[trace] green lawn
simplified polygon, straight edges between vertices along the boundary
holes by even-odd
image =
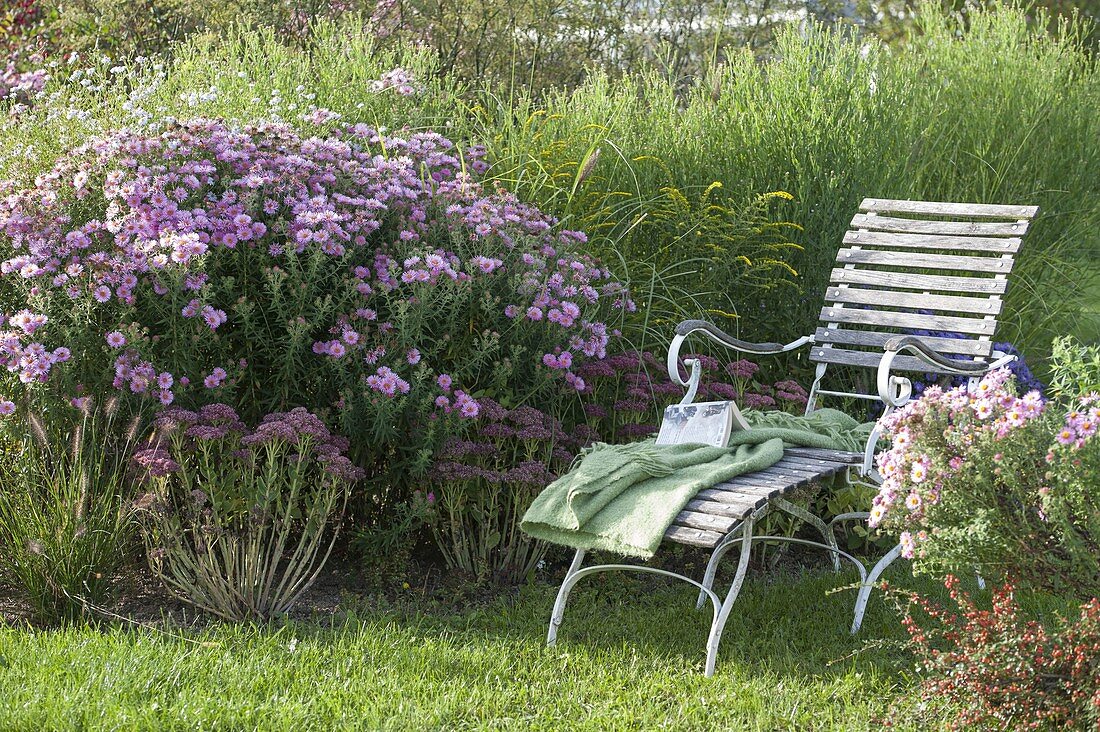
[[[577,587],[556,649],[542,645],[554,588],[544,583],[524,588],[518,598],[501,598],[475,610],[401,612],[399,603],[286,625],[258,626],[219,625],[178,636],[142,629],[32,631],[0,628],[0,730],[98,729],[592,729],[872,729],[895,698],[912,694],[912,678],[903,672],[906,657],[894,648],[864,647],[876,640],[903,636],[893,610],[876,594],[862,634],[854,638],[847,633],[854,592],[825,593],[855,577],[816,573],[804,577],[775,580],[760,578],[748,585],[727,628],[715,678],[702,677],[703,643],[710,612],[693,612],[694,592],[658,581],[603,574]],[[934,592],[934,584],[898,574],[898,582]]]

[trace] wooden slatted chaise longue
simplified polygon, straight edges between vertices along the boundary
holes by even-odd
[[[693,402],[701,380],[700,361],[689,358],[682,363],[691,370],[686,380],[680,371],[680,350],[687,339],[700,335],[728,348],[753,355],[778,354],[808,346],[808,359],[817,365],[805,412],[814,412],[823,397],[877,400],[889,414],[912,398],[912,382],[899,372],[969,377],[972,386],[986,373],[1015,359],[994,349],[992,340],[1015,256],[1038,208],[1026,206],[864,199],[843,238],[829,281],[817,331],[786,344],[744,342],[701,320],[688,320],[677,326],[668,355],[669,376],[687,390],[681,405]],[[838,547],[833,529],[839,521],[866,519],[867,513],[848,513],[826,522],[787,500],[795,489],[838,474],[876,486],[882,481],[873,464],[879,433],[876,427],[862,453],[788,447],[779,463],[699,492],[666,531],[664,540],[706,549],[712,552],[702,581],[645,565],[609,564],[584,567],[585,551],[578,549],[559,590],[550,621],[547,644],[555,643],[571,588],[586,575],[613,570],[648,572],[685,580],[700,589],[698,608],[709,599],[714,610],[707,643],[706,676],[712,675],[723,629],[745,578],[752,542],[767,540],[793,542],[825,548],[838,570],[842,557],[857,566],[860,579],[851,631],[858,632],[872,588],[885,568],[900,555],[897,546],[870,568]],[[754,526],[771,510],[783,511],[811,524],[821,534],[822,542],[798,538],[754,535]],[[876,394],[822,388],[833,365],[875,370]],[[724,600],[714,590],[715,573],[722,557],[736,547],[740,553],[734,578]]]

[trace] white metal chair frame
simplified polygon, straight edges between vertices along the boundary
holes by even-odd
[[[735,525],[713,548],[701,582],[674,572],[640,565],[610,564],[581,567],[587,552],[578,549],[559,590],[551,615],[546,644],[554,646],[571,589],[585,576],[615,570],[650,573],[682,580],[698,588],[697,610],[710,600],[713,612],[706,648],[705,675],[713,675],[721,635],[747,574],[751,545],[758,541],[777,541],[818,547],[830,552],[834,569],[839,570],[841,557],[855,565],[860,577],[851,630],[854,635],[860,628],[870,595],[882,572],[900,556],[901,545],[895,546],[870,567],[838,547],[833,528],[840,522],[868,519],[869,512],[844,513],[827,522],[775,494]],[[899,354],[911,354],[905,370],[913,371],[920,363],[936,373],[967,376],[972,388],[985,373],[1013,362],[1017,357],[987,348],[987,354],[968,361],[946,358],[931,340],[906,334],[887,338],[873,364],[861,352],[845,359],[843,350],[832,351],[831,342],[810,355],[828,359],[817,362],[814,381],[809,392],[806,413],[813,413],[821,396],[877,400],[884,405],[884,416],[907,403],[912,396],[912,381],[893,372]],[[682,361],[690,371],[686,379],[680,373],[680,351],[687,338],[699,333],[732,350],[755,355],[783,354],[805,346],[815,346],[834,330],[803,336],[786,344],[745,342],[704,321],[691,319],[678,325],[668,351],[667,367],[670,378],[687,390],[680,404],[692,403],[699,389],[703,369],[698,358]],[[849,244],[873,228],[908,231],[905,223],[880,226],[870,219],[880,211],[995,218],[1014,217],[1017,222],[994,231],[1003,236],[1022,236],[1038,209],[1034,207],[955,204],[865,199],[852,225],[866,224],[844,238]],[[821,389],[821,383],[831,362],[876,367],[876,394]],[[814,526],[824,539],[820,542],[794,537],[753,535],[754,524],[772,509],[783,511]],[[865,446],[861,462],[846,467],[846,479],[878,487],[882,480],[872,463],[881,432],[877,425]],[[917,235],[899,246],[942,248],[971,241],[962,237],[966,234],[988,234],[987,230],[971,224],[972,229],[955,231],[948,222],[916,222],[939,225],[958,240],[952,240],[933,229],[926,242],[915,243]],[[719,562],[735,546],[740,552],[736,573],[723,600],[713,588]],[[966,262],[948,262],[972,258],[929,255],[930,267],[946,262],[957,270]],[[842,258],[861,248],[857,246],[839,253],[837,262],[853,269]],[[1011,266],[1011,255],[1003,254],[1008,266],[993,279],[1003,280]],[[1007,239],[1012,253],[1019,246],[1020,238]],[[990,252],[995,239],[977,239]],[[823,310],[823,317],[843,307],[842,303]],[[999,294],[990,297],[999,312]],[[1003,281],[999,289],[988,292],[1003,292]]]

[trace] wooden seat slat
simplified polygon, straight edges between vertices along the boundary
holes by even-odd
[[[729,491],[725,491],[715,488],[711,488],[699,492],[693,500],[705,503],[710,503],[723,505],[731,511],[742,511],[746,514],[764,505],[771,498],[782,493],[781,489],[775,488],[771,491],[771,495],[748,495]],[[701,509],[693,509],[690,502],[686,508],[694,510]]]
[[[987,237],[1003,236],[1008,237],[1022,237],[1027,231],[1029,226],[1028,222],[974,222],[925,220],[874,215],[860,213],[855,215],[851,221],[850,228],[905,233],[920,233],[944,235],[971,235]]]
[[[689,528],[673,524],[667,529],[664,535],[666,539],[683,544],[712,549],[724,538],[724,534],[713,531]]]
[[[690,510],[682,510],[675,520],[673,524],[699,529],[718,532],[724,534],[730,531],[741,518],[700,513]]]
[[[741,504],[722,502],[724,501],[695,498],[686,505],[685,510],[700,513],[725,516],[740,520],[753,511],[757,506],[753,504],[745,503]]]
[[[776,464],[780,467],[788,467],[799,469],[813,470],[818,474],[834,473],[842,469],[846,466],[836,462],[806,457],[797,457],[785,454],[784,458]]]
[[[791,447],[785,449],[785,455],[789,455],[815,457],[848,465],[863,463],[864,455],[862,452],[855,452],[843,451],[820,448],[796,447]]]

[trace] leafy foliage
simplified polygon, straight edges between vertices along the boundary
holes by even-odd
[[[960,588],[957,578],[950,576],[945,581],[957,610],[948,609],[913,592],[900,592],[911,601],[903,622],[909,633],[909,648],[915,652],[922,675],[921,696],[934,710],[956,709],[951,729],[995,728],[1007,730],[1059,729],[1090,730],[1100,723],[1100,599],[1093,598],[1080,607],[1078,618],[1058,619],[1046,625],[1025,618],[1011,583],[994,588],[991,609],[984,609]]]

